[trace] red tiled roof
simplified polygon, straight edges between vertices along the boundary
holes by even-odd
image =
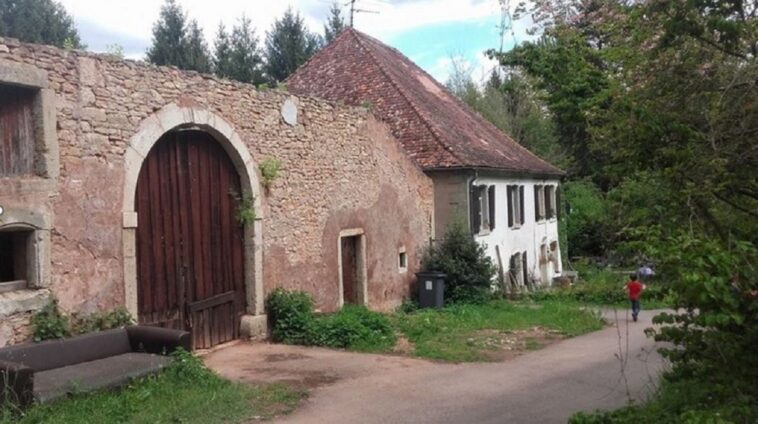
[[[287,88],[295,94],[311,95],[354,105],[369,105],[378,117],[385,121],[412,159],[425,170],[448,168],[489,168],[531,174],[563,175],[563,171],[534,155],[466,105],[419,67],[398,51],[365,34],[350,28],[343,31],[336,39],[297,70],[287,81]]]

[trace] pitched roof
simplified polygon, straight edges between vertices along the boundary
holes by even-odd
[[[451,168],[489,168],[531,174],[563,175],[563,171],[541,159],[516,142],[470,108],[400,52],[361,32],[348,28],[326,47],[315,55],[286,81],[288,89],[296,94],[311,95],[355,105],[366,105],[372,108],[375,114],[388,124],[393,134],[401,143],[411,158],[425,170]]]

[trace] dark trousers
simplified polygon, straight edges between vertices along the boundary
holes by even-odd
[[[637,317],[639,313],[641,308],[639,300],[631,300],[632,315],[635,319]]]

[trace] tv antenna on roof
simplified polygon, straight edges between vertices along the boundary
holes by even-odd
[[[350,16],[349,25],[351,28],[354,27],[354,15],[357,13],[366,13],[379,14],[379,11],[357,8],[356,9],[356,4],[357,0],[350,0],[346,5],[350,5]]]

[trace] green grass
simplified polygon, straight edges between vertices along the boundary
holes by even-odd
[[[57,424],[96,423],[100,424],[117,423],[235,423],[246,422],[256,417],[265,418],[292,411],[303,397],[303,393],[279,384],[259,386],[249,386],[224,380],[205,368],[199,360],[185,353],[179,356],[178,365],[173,365],[160,375],[137,380],[124,389],[76,395],[52,404],[35,406],[25,411],[20,417],[17,411],[0,410],[0,423],[18,423],[22,424],[43,423]]]
[[[538,303],[530,302],[512,302],[497,300],[484,305],[458,305],[438,310],[422,310],[412,313],[400,313],[393,315],[392,320],[394,326],[414,344],[414,356],[452,362],[485,361],[489,359],[486,348],[472,342],[472,337],[482,330],[522,330],[537,326],[557,331],[566,336],[574,336],[601,329],[604,323],[597,313],[582,307],[575,302],[554,301],[550,300]],[[536,349],[538,346],[534,340],[527,343],[527,349]]]
[[[528,296],[536,301],[548,300],[565,301],[569,302],[574,301],[589,305],[612,307],[626,310],[630,307],[626,292],[623,288],[628,281],[629,273],[587,265],[577,266],[580,280],[569,288],[556,288],[531,294]],[[642,293],[641,302],[643,309],[656,309],[671,308],[673,304],[673,298],[665,281],[652,281]]]

